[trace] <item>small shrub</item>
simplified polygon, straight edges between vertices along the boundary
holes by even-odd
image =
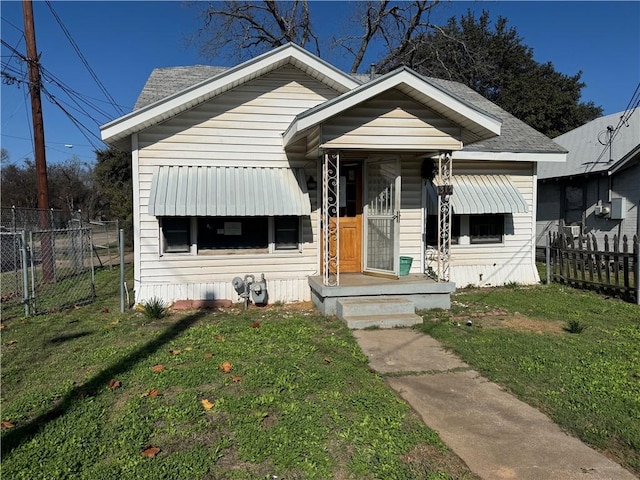
[[[569,333],[576,333],[578,334],[583,332],[587,327],[587,326],[578,320],[569,320],[564,328],[564,330],[568,332]]]
[[[505,288],[514,289],[516,289],[520,287],[520,285],[519,283],[514,281],[510,281],[510,282],[504,284]]]
[[[147,301],[144,305],[144,313],[147,319],[159,319],[163,317],[167,312],[167,308],[168,306],[165,301],[157,297],[153,297]]]

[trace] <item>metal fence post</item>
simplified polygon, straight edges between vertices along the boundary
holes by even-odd
[[[546,258],[546,285],[550,284],[551,275],[550,272],[550,262],[551,252],[550,239],[548,234],[546,237],[545,260]]]
[[[36,275],[34,263],[33,234],[33,231],[29,231],[29,240],[30,262],[31,282],[31,286],[32,290],[31,292],[30,303],[31,301],[33,306],[32,308],[33,312],[37,312],[36,303],[35,304],[36,298],[36,294],[35,277]]]
[[[124,229],[119,229],[119,243],[120,265],[120,312],[124,314],[125,308],[125,299],[124,282],[125,278],[124,269]]]
[[[26,236],[26,232],[23,230],[21,233],[21,249],[23,280],[23,295],[24,303],[25,317],[29,317],[29,299],[28,276],[28,265]]]
[[[636,283],[636,305],[640,305],[640,241],[636,245],[636,258],[634,258],[634,262],[636,266],[634,274]]]
[[[92,230],[86,227],[85,232],[88,237],[89,241],[89,256],[90,262],[91,284],[91,290],[92,300],[95,300],[96,296],[95,281],[94,262],[93,253],[93,247]]]

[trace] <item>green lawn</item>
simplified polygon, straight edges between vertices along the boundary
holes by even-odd
[[[506,387],[526,402],[541,409],[566,430],[599,449],[635,473],[640,475],[640,306],[556,284],[530,287],[516,286],[500,288],[462,290],[455,294],[451,312],[425,312],[426,323],[420,329],[438,339],[490,379]],[[569,333],[566,329],[570,322],[585,327],[582,333]],[[474,323],[471,327],[465,325],[469,319]]]
[[[148,320],[141,312],[118,313],[117,272],[97,272],[97,303],[53,314],[23,319],[20,311],[3,310],[2,350],[2,476],[14,479],[163,479],[335,478],[476,479],[378,375],[369,370],[366,358],[343,323],[287,306],[260,309],[174,313],[159,320]],[[226,361],[231,371],[220,369]]]

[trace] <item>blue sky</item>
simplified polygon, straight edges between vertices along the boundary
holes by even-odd
[[[602,106],[606,115],[625,109],[640,79],[640,2],[520,2],[471,2],[455,1],[442,3],[432,18],[436,23],[461,14],[470,8],[477,13],[488,9],[493,20],[499,15],[506,17],[527,45],[533,49],[536,60],[540,62],[552,61],[557,71],[570,75],[583,71],[582,80],[587,84],[582,99]],[[182,2],[133,2],[53,1],[52,5],[91,67],[110,94],[126,112],[130,111],[151,70],[156,67],[201,64],[232,65],[225,57],[210,62],[199,55],[197,46],[187,44],[186,39],[200,24],[196,8],[184,6]],[[100,147],[98,126],[120,115],[108,102],[72,47],[46,4],[41,1],[33,1],[37,45],[42,65],[66,85],[87,97],[104,111],[104,115],[92,112],[93,119],[70,110],[91,132],[84,135],[59,108],[43,97],[47,162],[61,162],[75,155],[85,162],[94,162],[94,146]],[[25,86],[1,85],[1,119],[2,147],[8,150],[12,163],[33,157],[29,111]],[[0,5],[2,20],[0,33],[2,40],[24,53],[22,6],[21,1],[1,0]],[[347,14],[345,2],[314,1],[311,5],[312,20],[319,28],[320,36],[325,40],[331,33],[331,25],[335,25]],[[350,58],[339,50],[330,51],[325,48],[322,53],[326,60],[346,70],[350,67]],[[17,65],[9,50],[2,46],[2,61]],[[49,90],[60,100],[70,101],[53,85],[48,85]],[[369,57],[362,64],[364,68],[376,59]]]

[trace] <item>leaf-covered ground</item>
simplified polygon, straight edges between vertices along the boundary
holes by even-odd
[[[26,319],[9,315],[3,323],[2,340],[2,472],[4,478],[170,479],[329,478],[441,479],[475,478],[387,385],[381,377],[369,370],[366,358],[343,323],[316,315],[313,311],[283,307],[260,309],[174,313],[159,320],[149,320],[140,312],[117,313],[118,297],[102,295],[95,304],[55,314]],[[99,272],[102,276],[111,275],[117,283],[117,273]]]

